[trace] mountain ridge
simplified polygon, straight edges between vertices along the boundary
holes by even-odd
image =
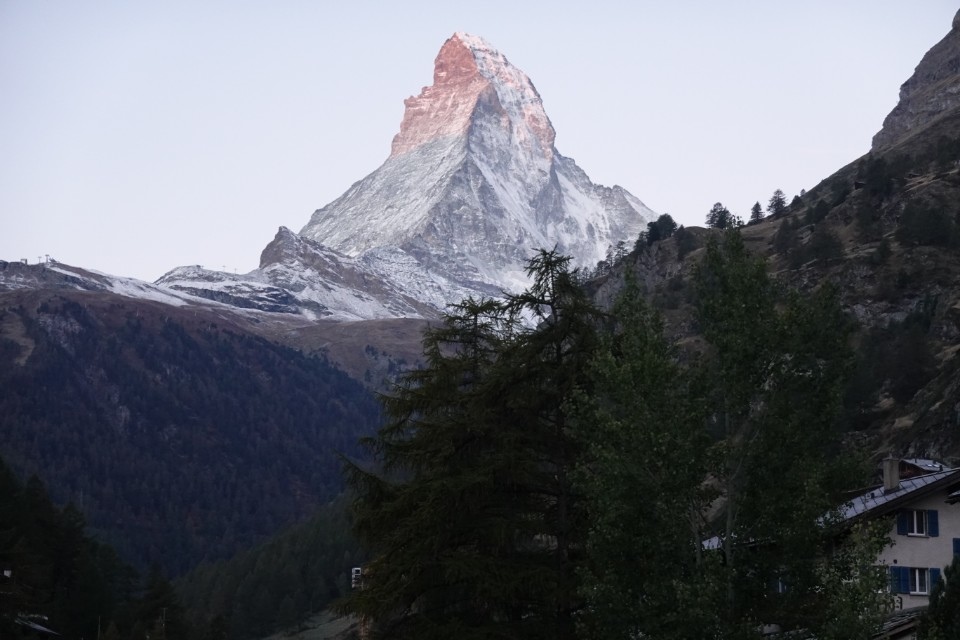
[[[901,86],[898,103],[885,119],[882,128],[873,138],[872,151],[880,151],[889,148],[922,130],[941,117],[955,111],[960,103],[960,9],[953,18],[950,32],[926,52],[913,73]]]
[[[858,324],[855,340],[857,355],[845,399],[848,442],[878,458],[888,454],[960,461],[960,440],[956,428],[960,421],[960,265],[960,107],[960,11],[949,33],[926,54],[901,93],[902,102],[888,115],[869,152],[834,172],[795,200],[784,212],[740,229],[745,245],[765,262],[785,288],[804,294],[823,286],[834,286],[849,317]],[[639,248],[607,275],[590,284],[596,301],[605,306],[611,305],[629,272],[665,318],[668,331],[694,357],[700,346],[693,311],[696,293],[690,284],[705,243],[720,231],[712,229],[690,229],[682,242],[676,237]],[[910,106],[919,97],[923,105],[939,105],[926,111]],[[901,118],[913,112],[908,123]]]
[[[309,321],[325,319],[347,321],[405,318],[434,319],[450,304],[468,297],[498,297],[527,287],[526,261],[538,248],[556,248],[584,266],[595,264],[621,237],[634,235],[657,216],[625,188],[596,185],[577,164],[554,149],[555,132],[531,79],[482,38],[457,32],[443,44],[434,63],[434,83],[404,101],[405,113],[387,159],[373,172],[351,185],[340,197],[314,212],[298,234],[283,226],[264,250],[258,268],[246,274],[233,274],[191,266],[174,268],[154,283],[162,289],[264,313],[299,315]]]
[[[407,110],[387,161],[332,203],[316,211],[299,233],[353,256],[383,246],[385,239],[432,271],[476,290],[480,295],[495,295],[502,289],[516,291],[527,284],[523,265],[535,249],[556,247],[582,265],[595,264],[618,239],[638,233],[656,215],[639,200],[620,187],[606,188],[593,184],[573,160],[562,157],[553,145],[555,133],[532,81],[481,38],[458,32],[443,44],[435,62],[434,84],[404,102]]]

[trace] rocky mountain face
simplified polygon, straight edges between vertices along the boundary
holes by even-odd
[[[765,259],[771,272],[787,287],[804,292],[829,284],[835,286],[850,317],[857,325],[856,356],[845,397],[850,440],[878,457],[888,454],[960,461],[960,286],[960,84],[958,60],[960,37],[955,19],[952,31],[924,57],[914,76],[904,85],[903,100],[886,120],[872,151],[833,174],[804,194],[786,213],[740,229],[747,246]],[[691,282],[705,243],[720,231],[692,229],[682,242],[675,237],[631,254],[609,275],[591,284],[596,301],[609,306],[623,286],[625,274],[631,272],[666,319],[668,331],[692,353],[700,349],[693,309],[696,296]]]
[[[919,132],[942,117],[951,113],[960,105],[960,11],[954,18],[951,31],[938,43],[926,53],[912,76],[901,86],[898,104],[885,119],[881,131],[876,134],[873,140],[873,151],[882,151],[888,149],[900,141]]]
[[[435,308],[422,300],[440,300],[439,285],[427,276],[423,278],[418,292],[423,294],[417,298],[377,271],[378,265],[369,260],[353,258],[281,227],[274,239],[262,252],[259,269],[240,275],[208,270],[198,266],[179,267],[162,276],[155,284],[160,288],[211,300],[237,307],[274,313],[299,314],[311,319],[356,320],[395,317],[429,317],[435,313]],[[412,267],[398,259],[394,265],[398,274]]]
[[[555,133],[538,94],[528,77],[482,39],[458,32],[443,45],[436,59],[433,84],[405,101],[405,114],[387,161],[335,201],[316,211],[297,236],[283,227],[262,255],[260,269],[238,276],[188,267],[171,271],[156,284],[236,306],[322,318],[350,320],[398,317],[433,317],[449,303],[471,296],[499,296],[504,291],[519,291],[526,285],[525,264],[536,248],[557,248],[585,266],[596,263],[616,241],[633,237],[656,215],[622,187],[609,188],[594,184],[572,159],[562,156],[554,146]]]
[[[608,247],[625,237],[634,237],[654,213],[622,188],[596,186],[572,160],[561,156],[554,146],[555,133],[538,94],[528,77],[482,39],[458,32],[443,45],[436,60],[433,85],[405,101],[406,109],[400,131],[394,139],[390,156],[383,165],[334,202],[315,212],[300,234],[353,256],[366,256],[388,246],[417,261],[426,272],[435,273],[478,293],[497,295],[500,289],[516,291],[524,286],[523,264],[536,248],[555,246],[585,265],[602,260]]]

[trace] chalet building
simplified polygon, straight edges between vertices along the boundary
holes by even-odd
[[[891,523],[888,535],[891,542],[878,556],[876,564],[888,572],[894,608],[872,640],[915,640],[920,619],[928,604],[933,585],[942,578],[942,571],[960,551],[960,469],[951,468],[933,460],[889,458],[883,461],[883,484],[850,500],[842,509],[842,517],[850,525],[879,518],[890,518]],[[814,640],[812,636],[804,636],[772,633],[771,637],[807,638]],[[705,542],[705,548],[719,548],[719,541],[715,538]]]
[[[960,550],[960,469],[953,469],[931,460],[917,459],[900,460],[889,458],[883,461],[883,485],[854,498],[845,506],[844,517],[849,523],[893,516],[889,535],[891,542],[878,557],[878,564],[887,567],[896,610],[905,610],[927,606],[933,585],[942,578],[942,570]]]

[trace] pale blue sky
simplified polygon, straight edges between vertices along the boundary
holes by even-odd
[[[403,100],[431,82],[434,57],[445,39],[459,29],[485,38],[533,79],[557,132],[556,148],[576,161],[598,184],[621,184],[658,212],[668,212],[684,224],[699,224],[716,200],[742,215],[778,187],[791,197],[865,152],[921,56],[948,32],[957,4],[943,0],[656,2],[647,1],[457,2],[265,2],[0,0],[0,260],[50,256],[70,264],[152,280],[178,264],[195,264],[244,272],[257,266],[260,252],[281,224],[298,231],[313,212],[383,163],[403,114]]]

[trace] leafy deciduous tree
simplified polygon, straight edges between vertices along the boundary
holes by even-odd
[[[929,607],[922,619],[919,637],[923,640],[947,640],[960,637],[960,556],[955,555],[950,565],[944,567],[943,578],[935,584],[931,593]]]
[[[823,550],[838,533],[830,516],[844,487],[850,486],[859,467],[839,454],[838,445],[843,386],[850,360],[848,341],[850,325],[841,310],[834,290],[824,286],[806,300],[792,294],[779,301],[762,261],[749,255],[737,233],[726,233],[720,241],[711,242],[697,275],[698,321],[709,348],[702,372],[716,438],[714,475],[723,499],[723,514],[718,539],[724,555],[729,621],[775,622],[819,631],[827,622],[820,570]],[[770,599],[769,584],[779,580],[789,585],[786,598]],[[867,628],[875,621],[863,620]]]
[[[714,611],[719,603],[711,574],[716,568],[702,552],[705,507],[711,495],[703,484],[708,438],[673,352],[663,337],[659,318],[643,303],[635,283],[631,282],[614,309],[613,332],[607,335],[589,368],[592,393],[577,398],[583,420],[593,425],[578,472],[578,484],[585,499],[591,524],[587,541],[587,561],[582,569],[585,606],[581,619],[581,635],[588,638],[689,638],[710,635],[709,629],[717,630]]]

